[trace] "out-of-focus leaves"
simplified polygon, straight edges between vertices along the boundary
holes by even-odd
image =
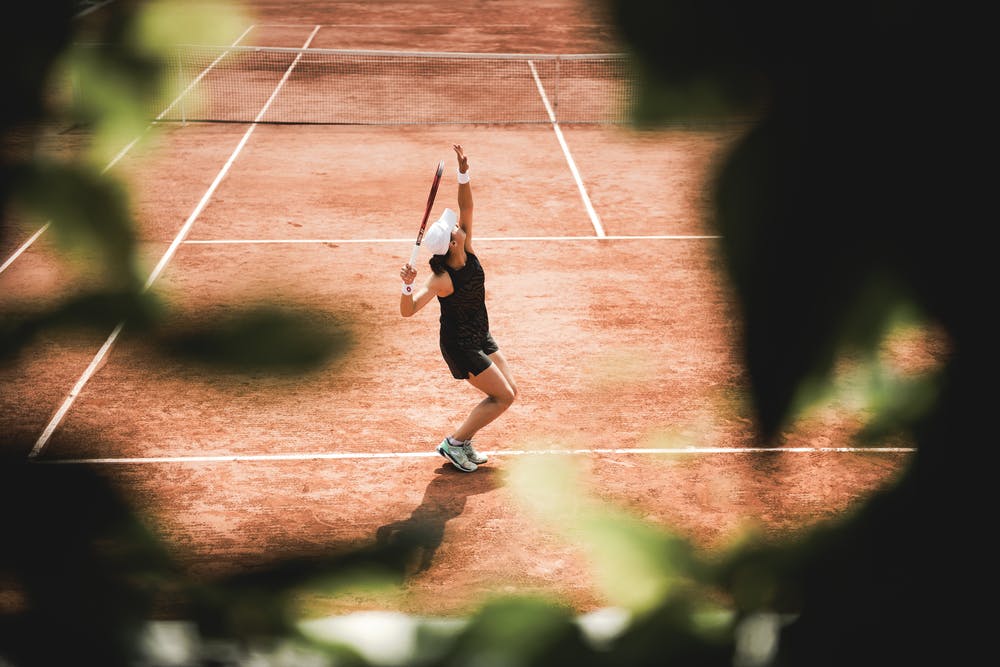
[[[736,551],[720,570],[719,582],[733,594],[737,607],[745,613],[767,611],[781,614],[792,620],[781,631],[777,664],[843,664],[850,661],[866,664],[920,664],[923,645],[940,647],[933,617],[943,584],[924,566],[952,561],[950,544],[926,528],[930,505],[910,476],[880,492],[849,514],[824,524],[792,540],[775,543],[748,544]],[[932,632],[922,639],[913,632]]]
[[[914,425],[933,408],[940,396],[940,378],[937,375],[906,380],[900,379],[891,379],[887,381],[879,381],[868,390],[869,406],[872,416],[855,438],[863,445],[877,446],[893,437],[903,436],[912,442]]]
[[[674,593],[677,586],[686,584],[695,570],[696,563],[686,542],[672,537],[659,528],[648,525],[618,510],[606,508],[581,521],[579,538],[584,541],[586,550],[594,562],[594,571],[610,604],[626,608],[640,614],[656,606]]]
[[[3,509],[4,548],[0,550],[0,580],[14,584],[21,596],[19,607],[0,612],[0,655],[22,667],[77,664],[83,659],[89,663],[123,667],[135,663],[137,635],[144,620],[150,617],[158,594],[179,582],[181,578],[154,535],[141,523],[114,487],[86,466],[58,466],[7,462],[0,466],[0,505]]]
[[[361,591],[373,591],[401,585],[405,576],[407,563],[413,559],[413,545],[404,544],[367,546],[349,545],[331,545],[328,554],[276,558],[271,564],[263,565],[246,572],[191,586],[183,603],[186,616],[198,624],[202,634],[212,637],[233,637],[249,640],[255,637],[271,637],[292,635],[300,619],[296,595],[305,591],[330,597]]]
[[[705,623],[706,612],[685,596],[674,596],[663,601],[655,609],[635,620],[614,643],[607,655],[607,665],[635,665],[639,666],[674,665],[705,667],[733,667],[733,649],[731,615],[712,613],[716,620],[712,623]]]
[[[88,160],[94,169],[102,169],[112,161],[122,149],[137,139],[148,139],[147,131],[154,116],[154,104],[165,96],[162,92],[169,84],[169,79],[159,61],[154,57],[137,51],[120,41],[96,43],[76,43],[64,53],[58,65],[55,85],[59,87],[65,106],[60,112],[68,115],[71,123],[88,128]]]
[[[3,102],[0,106],[0,138],[11,128],[26,122],[34,122],[43,116],[44,103],[43,86],[48,81],[53,64],[70,41],[73,34],[72,17],[77,4],[74,0],[52,0],[45,2],[26,3],[19,7],[16,19],[12,16],[0,22],[0,80],[4,84]]]
[[[653,126],[686,121],[727,120],[736,115],[752,115],[767,104],[772,83],[765,75],[774,50],[780,50],[792,35],[784,28],[797,12],[776,15],[767,5],[732,2],[713,3],[651,2],[644,0],[621,0],[601,3],[610,7],[610,15],[624,42],[638,60],[639,97],[633,110],[634,121],[640,125]]]
[[[166,352],[178,358],[194,361],[225,373],[300,373],[315,369],[349,351],[354,343],[354,335],[348,320],[324,312],[273,304],[262,304],[253,306],[203,321],[177,325],[159,332],[159,343]]]
[[[142,4],[127,37],[136,49],[155,54],[168,53],[179,44],[203,44],[219,46],[230,44],[256,21],[248,12],[250,8],[244,3],[225,0],[208,3],[173,0],[152,0]]]
[[[64,97],[71,101],[70,112],[75,123],[86,126],[90,135],[90,157],[94,165],[102,167],[117,156],[122,147],[137,139],[148,142],[154,135],[148,132],[152,120],[177,98],[186,82],[177,81],[177,50],[179,44],[202,43],[212,45],[230,45],[251,23],[239,2],[194,3],[171,0],[156,0],[152,2],[129,3],[122,9],[111,10],[113,18],[105,22],[102,30],[85,41],[79,41],[64,53],[59,64],[56,84],[62,87]]]
[[[753,123],[721,163],[712,194],[721,246],[743,313],[747,363],[763,438],[772,438],[787,420],[801,387],[824,382],[838,353],[846,346],[870,346],[883,332],[888,311],[905,305],[934,321],[947,306],[941,296],[956,277],[941,272],[952,248],[947,240],[934,244],[923,231],[935,188],[912,141],[926,91],[922,33],[928,16],[901,5],[806,5],[779,0],[765,3],[697,3],[609,0],[608,5],[625,40],[652,73],[650,103],[636,111],[642,117],[665,124],[688,114],[716,115],[698,99],[729,100],[728,112],[753,118]]]
[[[967,97],[952,85],[970,64],[927,45],[959,27],[955,19],[966,14],[913,3],[696,3],[611,0],[608,4],[624,36],[662,90],[649,97],[662,108],[642,110],[645,117],[670,122],[693,85],[724,91],[738,91],[737,78],[759,92],[760,105],[733,103],[733,111],[752,110],[753,121],[719,164],[711,194],[722,252],[741,312],[746,363],[761,439],[772,441],[808,398],[823,394],[842,355],[868,355],[881,343],[898,312],[915,313],[926,325],[945,330],[952,351],[942,372],[902,384],[867,386],[867,406],[875,413],[864,436],[904,432],[918,450],[901,480],[847,515],[802,540],[758,550],[737,551],[730,577],[722,577],[744,619],[778,614],[795,620],[781,628],[774,665],[919,664],[931,653],[953,663],[987,639],[975,626],[956,634],[947,609],[961,608],[964,597],[945,572],[967,569],[956,551],[957,540],[934,515],[968,511],[946,490],[958,484],[979,488],[956,464],[959,448],[988,439],[982,388],[991,382],[982,362],[992,354],[976,321],[979,305],[965,297],[983,283],[983,247],[968,248],[961,233],[934,234],[954,220],[969,220],[967,198],[950,172],[966,163],[915,139],[931,128],[965,123],[955,113]]]
[[[577,478],[578,472],[572,459],[557,454],[526,457],[511,464],[507,474],[512,489],[528,508],[568,542],[578,545],[591,560],[598,584],[609,603],[640,615],[648,612],[694,581],[702,580],[704,571],[687,542],[660,529],[646,524],[625,512],[591,497]]]
[[[801,156],[778,154],[780,146],[793,144],[774,135],[783,133],[773,124],[764,122],[735,149],[718,178],[716,221],[722,236],[721,245],[743,308],[747,364],[764,437],[769,438],[789,419],[790,410],[801,406],[799,391],[827,383],[838,354],[873,349],[886,334],[897,309],[919,310],[912,286],[893,259],[907,243],[906,237],[891,231],[882,235],[875,226],[862,230],[856,221],[865,214],[851,213],[855,221],[842,221],[829,214],[835,206],[817,207],[816,202],[841,197],[822,183],[827,177],[810,169]]]
[[[14,171],[12,180],[16,203],[37,218],[51,221],[51,231],[67,256],[84,257],[103,270],[103,277],[112,289],[129,287],[138,290],[143,285],[137,264],[135,231],[126,190],[119,182],[78,165],[37,160]]]
[[[571,612],[546,601],[528,598],[507,598],[485,604],[471,620],[470,624],[457,640],[451,652],[439,662],[443,665],[467,665],[471,664],[512,665],[532,667],[583,665],[593,664],[579,630],[571,622]]]

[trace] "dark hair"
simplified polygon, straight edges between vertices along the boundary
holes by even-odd
[[[429,266],[435,275],[441,275],[446,272],[445,263],[448,254],[439,254],[437,255],[433,255],[429,260]]]

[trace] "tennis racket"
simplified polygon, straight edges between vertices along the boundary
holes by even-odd
[[[409,265],[413,267],[418,255],[421,241],[425,231],[427,223],[436,195],[444,169],[444,160],[441,160],[438,165],[436,171],[432,184],[423,217],[409,261]]]

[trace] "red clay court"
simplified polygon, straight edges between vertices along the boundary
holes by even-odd
[[[120,487],[191,575],[206,578],[260,567],[283,557],[315,555],[376,542],[420,518],[441,528],[424,561],[398,590],[309,601],[319,613],[385,609],[422,614],[466,614],[491,595],[544,593],[584,613],[616,603],[594,578],[584,547],[538,517],[508,482],[508,473],[522,462],[557,460],[578,471],[583,492],[712,550],[752,527],[777,537],[838,516],[895,478],[911,458],[907,444],[878,450],[851,449],[851,437],[863,424],[864,408],[836,400],[789,430],[778,445],[755,443],[739,344],[739,316],[722,267],[711,222],[710,187],[714,167],[743,129],[739,123],[640,131],[618,122],[551,122],[544,101],[552,80],[534,76],[524,62],[501,61],[542,120],[530,122],[288,123],[173,121],[155,126],[156,138],[125,153],[109,170],[129,186],[146,273],[178,321],[195,321],[266,300],[307,307],[347,324],[355,344],[347,354],[302,377],[229,376],[161,357],[127,322],[118,330],[51,334],[39,339],[0,372],[3,433],[35,448],[18,454],[42,464],[94,466]],[[538,3],[492,3],[487,11],[451,3],[249,3],[255,20],[235,43],[278,50],[253,74],[278,106],[298,88],[282,49],[359,50],[552,55],[620,53],[613,31],[583,3],[563,0]],[[469,384],[451,379],[437,349],[437,304],[406,320],[398,315],[399,266],[408,258],[434,166],[443,158],[447,166],[431,219],[456,203],[453,144],[462,144],[470,158],[476,213],[476,247],[486,272],[491,330],[509,361],[522,393],[515,405],[475,438],[491,461],[472,474],[460,474],[433,449],[481,397]],[[24,219],[0,255],[0,302],[48,302],[83,288],[90,277],[60,259],[52,238]],[[932,346],[917,335],[895,341],[885,355],[907,373],[936,365]],[[48,137],[52,152],[72,151],[84,138],[74,130]],[[475,562],[459,587],[445,572],[453,562]],[[562,95],[564,109],[604,84],[585,85]],[[473,103],[479,94],[474,81],[463,94]],[[429,270],[421,255],[418,283]]]

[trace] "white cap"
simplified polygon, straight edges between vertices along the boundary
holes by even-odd
[[[450,243],[452,231],[457,227],[457,216],[455,212],[449,208],[445,208],[440,218],[431,225],[427,230],[422,240],[421,245],[425,246],[432,255],[446,254]]]

